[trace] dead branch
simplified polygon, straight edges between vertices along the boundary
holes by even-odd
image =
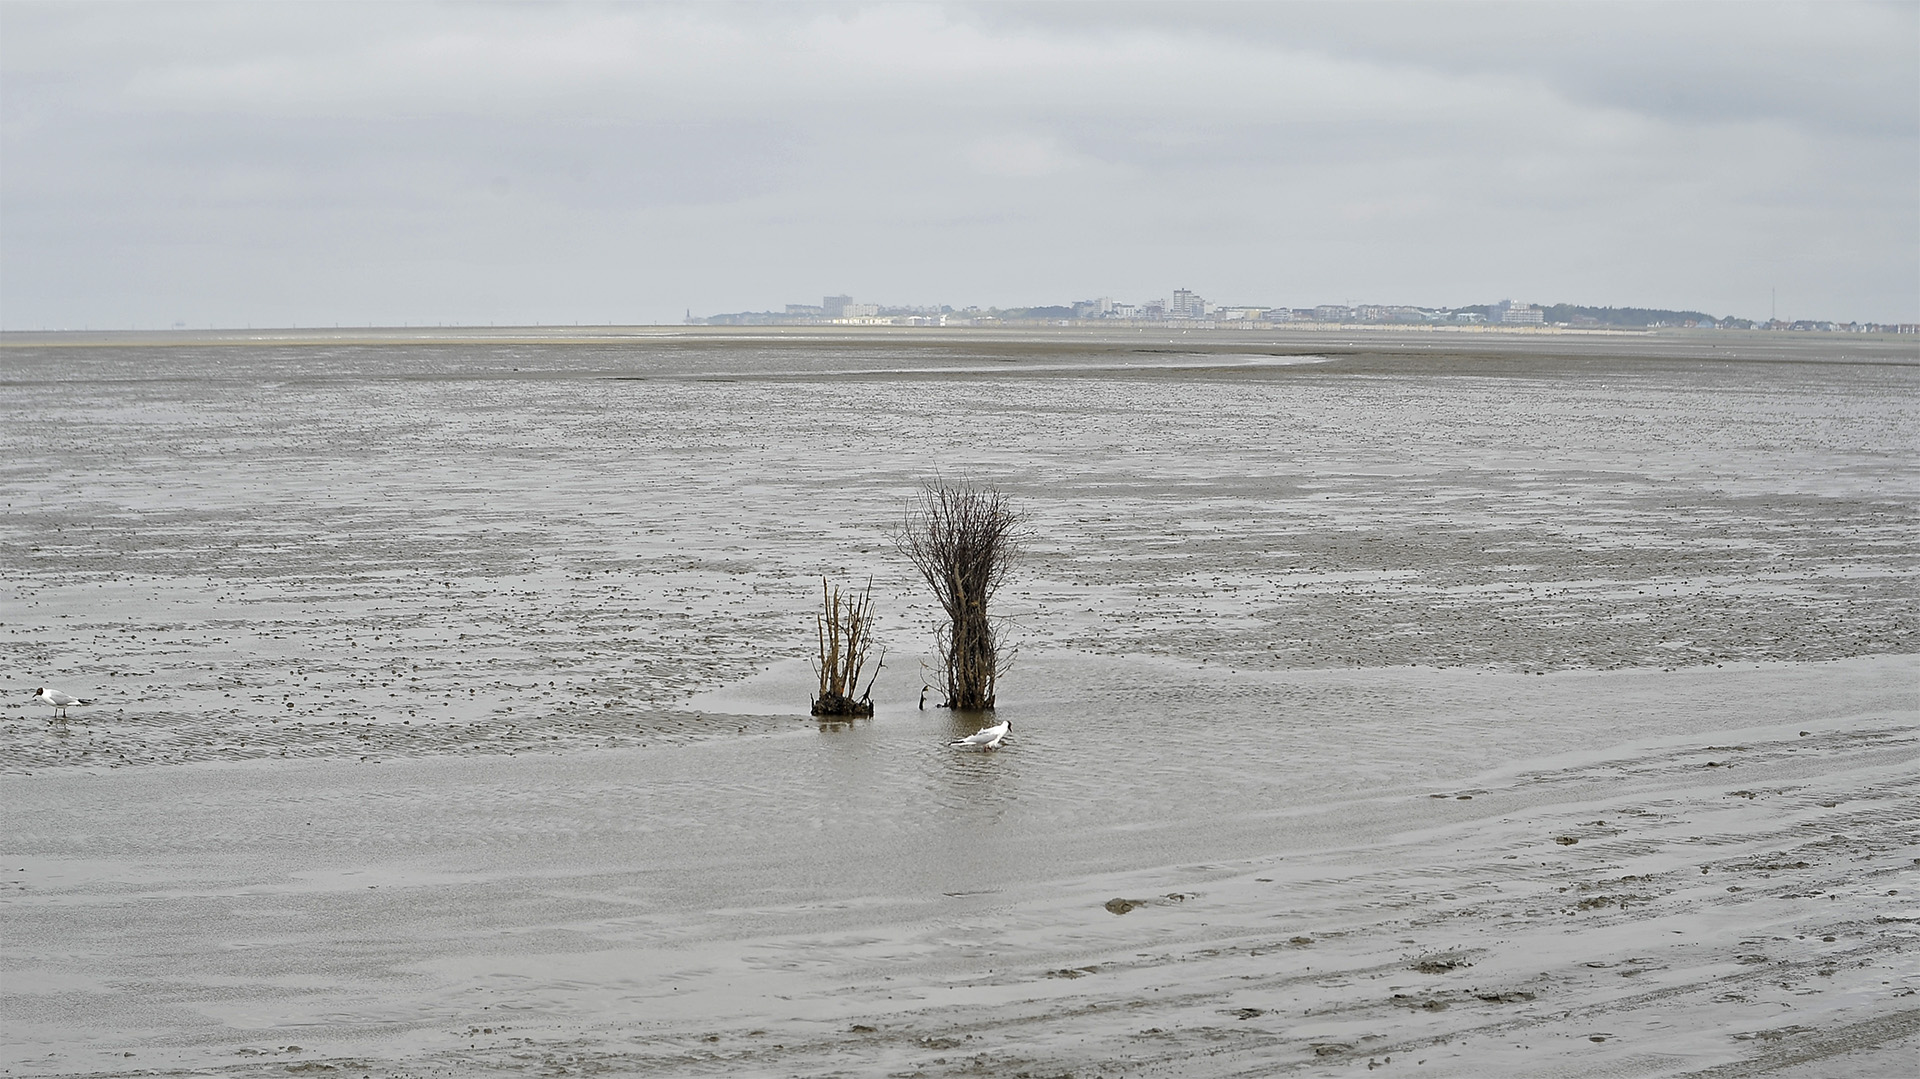
[[[810,708],[815,716],[872,716],[871,690],[884,664],[884,648],[861,696],[855,697],[873,645],[871,578],[858,596],[843,592],[822,577],[823,607],[816,615],[818,695]]]

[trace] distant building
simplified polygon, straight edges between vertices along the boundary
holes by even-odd
[[[1213,305],[1189,288],[1174,288],[1172,301],[1163,301],[1167,310],[1167,319],[1203,319],[1213,314]]]
[[[871,318],[879,314],[879,305],[854,303],[849,295],[823,297],[822,303],[817,310],[819,317],[829,320],[862,319]],[[797,313],[806,305],[789,305],[789,311]]]
[[[1314,320],[1326,322],[1345,322],[1350,320],[1354,315],[1353,309],[1344,305],[1319,305],[1312,309],[1311,316]]]
[[[1422,309],[1403,305],[1362,305],[1353,310],[1355,317],[1364,322],[1416,323],[1428,321],[1428,313]]]
[[[1539,325],[1544,323],[1544,313],[1542,309],[1525,304],[1517,304],[1510,300],[1503,300],[1492,309],[1492,320],[1507,324],[1530,324]]]

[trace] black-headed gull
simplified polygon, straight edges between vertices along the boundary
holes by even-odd
[[[969,736],[949,742],[952,747],[983,750],[993,750],[998,748],[1010,730],[1010,721],[1004,720],[997,724],[983,729]]]
[[[82,706],[94,703],[93,699],[79,699],[59,691],[41,687],[32,698],[33,703],[51,706],[55,709],[55,718],[64,719],[66,709],[72,706]]]

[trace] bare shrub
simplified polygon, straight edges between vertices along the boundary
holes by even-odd
[[[815,667],[819,682],[819,692],[810,711],[817,716],[871,716],[874,710],[870,697],[872,686],[884,664],[884,649],[864,692],[859,691],[859,681],[873,645],[871,579],[861,594],[844,593],[823,578],[823,608],[816,616],[818,655]]]
[[[1019,556],[1018,516],[1001,492],[936,482],[925,485],[917,503],[909,508],[897,542],[935,594],[947,618],[936,634],[946,695],[944,706],[959,710],[993,710],[998,679],[1013,656],[1003,652],[995,620],[988,615],[988,604]]]

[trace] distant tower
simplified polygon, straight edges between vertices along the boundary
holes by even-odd
[[[847,307],[853,302],[851,296],[845,295],[825,296],[822,301],[822,316],[826,318],[840,318],[845,316]]]

